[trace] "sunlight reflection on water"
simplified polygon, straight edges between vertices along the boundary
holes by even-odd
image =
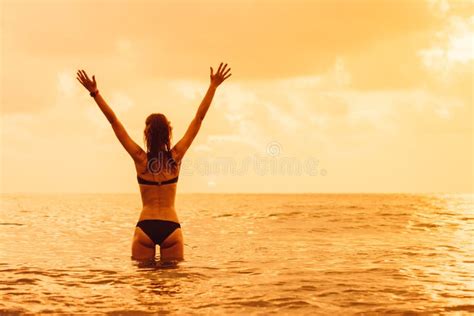
[[[175,312],[187,314],[269,313],[298,314],[405,313],[409,312],[432,313],[474,312],[474,259],[474,204],[472,195],[323,195],[183,195],[178,198],[178,207],[185,240],[185,261],[172,264],[154,262],[140,263],[130,260],[130,247],[133,229],[139,213],[139,196],[125,195],[2,195],[0,218],[0,312],[130,313],[145,312]]]

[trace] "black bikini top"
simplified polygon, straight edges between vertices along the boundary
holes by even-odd
[[[176,183],[178,180],[178,176],[174,178],[164,181],[159,182],[151,181],[144,179],[137,175],[137,179],[139,184],[148,185],[155,185],[159,186],[169,184]]]

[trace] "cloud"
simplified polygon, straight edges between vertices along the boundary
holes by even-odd
[[[444,84],[452,80],[453,68],[459,65],[468,68],[474,58],[473,46],[474,44],[474,16],[466,18],[457,16],[449,17],[449,23],[447,27],[438,32],[436,44],[429,48],[420,50],[419,55],[423,64],[428,71],[440,76]]]
[[[5,111],[21,111],[32,108],[39,109],[52,103],[55,91],[51,87],[59,70],[72,67],[84,67],[107,77],[107,83],[122,90],[133,82],[163,78],[199,79],[208,75],[208,69],[223,59],[231,64],[236,80],[267,79],[308,76],[324,73],[341,57],[352,75],[351,81],[360,88],[416,85],[417,63],[417,52],[428,47],[435,33],[445,25],[447,19],[436,12],[447,5],[420,1],[382,1],[378,0],[338,1],[302,1],[254,2],[244,1],[206,2],[180,1],[174,2],[136,1],[101,1],[70,1],[66,2],[8,1],[3,3],[2,43],[4,48],[2,57],[4,92],[2,103]],[[26,105],[18,106],[15,100],[23,100]],[[26,88],[31,91],[27,97],[22,93]]]
[[[127,191],[128,182],[118,181],[117,168],[130,162],[100,111],[75,79],[76,68],[95,74],[101,91],[135,140],[141,140],[145,116],[155,112],[165,113],[173,123],[175,141],[182,136],[204,96],[209,80],[209,68],[222,60],[231,64],[233,75],[217,93],[201,130],[189,154],[191,158],[215,154],[233,157],[255,153],[264,153],[271,141],[281,145],[282,154],[300,157],[318,157],[332,176],[330,184],[340,192],[342,182],[357,189],[365,188],[362,178],[388,176],[392,167],[410,174],[398,174],[391,183],[404,183],[420,170],[426,185],[445,182],[430,176],[436,173],[469,185],[461,176],[450,176],[436,169],[437,164],[456,166],[458,174],[472,170],[468,158],[472,156],[472,66],[473,5],[464,1],[336,1],[268,2],[235,1],[217,2],[161,2],[151,1],[107,2],[69,1],[66,5],[58,2],[4,1],[2,37],[2,109],[1,128],[2,148],[9,148],[2,156],[6,179],[37,177],[45,188],[61,188],[58,184],[63,177],[79,180],[76,189],[100,190],[105,180],[86,187],[84,177],[93,173],[105,179],[115,178],[113,191]],[[78,153],[74,159],[65,161],[58,154],[58,146],[61,152]],[[224,190],[229,187],[229,182],[212,179]],[[313,179],[302,179],[309,191],[313,190]],[[43,164],[43,168],[32,168],[30,159]],[[264,179],[251,183],[260,189]],[[367,168],[351,170],[357,163]],[[348,173],[356,180],[347,180]]]
[[[58,92],[63,94],[66,95],[71,95],[75,94],[78,90],[79,88],[77,79],[73,76],[74,70],[70,69],[62,71],[59,71],[57,75],[58,81]]]
[[[224,59],[233,69],[232,81],[253,81],[289,78],[296,81],[306,80],[308,85],[314,85],[322,74],[327,77],[330,68],[337,80],[331,80],[332,87],[352,85],[356,89],[386,89],[419,88],[431,75],[420,59],[420,51],[433,49],[431,55],[437,55],[432,45],[437,33],[454,23],[449,19],[459,5],[441,1],[390,1],[368,0],[352,2],[338,0],[334,1],[248,2],[244,1],[208,2],[194,2],[118,1],[111,5],[109,1],[90,2],[86,1],[51,2],[21,1],[8,1],[3,4],[4,20],[2,32],[3,53],[1,74],[3,83],[2,104],[3,112],[37,111],[53,103],[57,93],[54,86],[58,72],[68,69],[83,68],[95,74],[102,88],[124,91],[159,80],[201,80],[209,75],[209,67]],[[452,45],[466,53],[466,39]],[[457,53],[452,58],[462,58]],[[443,64],[436,60],[433,64]],[[281,81],[283,85],[292,83]]]

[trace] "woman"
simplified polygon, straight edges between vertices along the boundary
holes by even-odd
[[[230,68],[226,70],[227,64],[220,63],[216,74],[210,66],[210,86],[184,136],[175,146],[171,147],[171,124],[163,114],[152,114],[147,117],[144,136],[146,152],[131,139],[121,122],[99,93],[94,75],[91,81],[83,69],[77,72],[79,82],[88,90],[111,125],[118,139],[134,161],[142,200],[143,207],[135,229],[132,247],[132,258],[138,260],[155,259],[155,245],[160,245],[160,257],[161,261],[184,260],[183,241],[183,236],[174,204],[177,184],[181,161],[197,134],[210,105],[217,87],[226,79],[231,76]]]

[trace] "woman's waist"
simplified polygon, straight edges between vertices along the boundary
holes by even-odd
[[[168,220],[173,221],[179,223],[179,220],[177,216],[176,212],[174,208],[146,208],[144,207],[141,212],[139,217],[139,221],[147,219],[155,219]]]

